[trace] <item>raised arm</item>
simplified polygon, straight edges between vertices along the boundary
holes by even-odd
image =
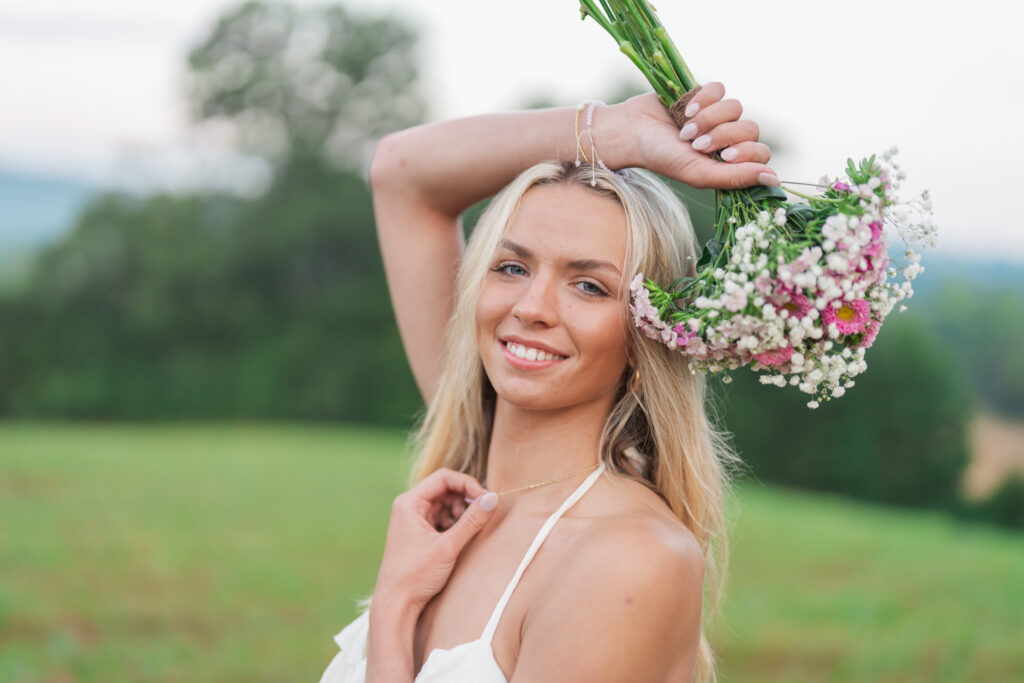
[[[419,390],[429,404],[441,373],[444,328],[454,305],[455,276],[464,244],[459,217],[469,206],[498,192],[524,169],[547,159],[576,159],[575,107],[485,115],[418,126],[386,136],[379,144],[370,169],[376,222],[388,284],[402,340]],[[710,82],[693,99],[700,106],[685,141],[653,92],[619,104],[599,107],[594,111],[592,132],[602,160],[612,169],[640,166],[697,187],[735,188],[777,182],[767,163],[770,155],[766,146],[757,142],[757,124],[738,120],[743,110],[736,100],[723,100],[724,87]],[[715,161],[708,154],[729,147],[737,152],[728,162]],[[707,133],[708,144],[696,151],[691,143]]]

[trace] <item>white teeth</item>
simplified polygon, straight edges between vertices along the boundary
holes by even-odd
[[[558,359],[562,357],[534,348],[511,342],[507,342],[507,348],[512,354],[519,358],[532,361],[542,361]]]

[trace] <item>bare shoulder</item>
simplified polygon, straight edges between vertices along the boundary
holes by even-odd
[[[692,589],[702,587],[704,572],[704,557],[698,541],[679,519],[668,519],[653,512],[626,517],[612,518],[595,523],[577,542],[565,569],[567,580],[596,580],[606,583],[625,583],[655,593],[663,599],[672,598],[687,599]]]
[[[704,558],[700,545],[695,536],[656,493],[635,482],[624,481],[625,487],[619,488],[614,495],[616,504],[611,505],[613,514],[594,523],[576,544],[574,556],[583,571],[590,569],[581,565],[586,562],[601,562],[603,557],[613,557],[627,549],[642,550],[646,562],[671,566],[681,564],[703,576]]]
[[[699,644],[704,560],[698,541],[680,521],[675,524],[652,512],[597,521],[574,544],[559,572],[538,594],[523,625],[523,640],[512,680],[615,681],[661,681],[682,671],[691,672]]]

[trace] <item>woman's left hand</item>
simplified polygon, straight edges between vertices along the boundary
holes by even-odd
[[[744,108],[737,99],[724,99],[725,88],[719,81],[703,84],[687,106],[693,116],[681,131],[653,91],[633,97],[619,104],[597,108],[594,125],[596,139],[602,142],[601,150],[611,168],[638,166],[698,188],[736,189],[760,185],[779,185],[779,179],[767,163],[772,155],[768,146],[759,142],[759,127],[754,121],[740,120]],[[713,155],[720,152],[720,160]]]
[[[384,594],[416,607],[422,607],[445,586],[463,548],[487,522],[497,505],[497,494],[487,492],[473,476],[442,467],[429,475],[409,490],[399,495],[393,503],[382,561],[374,594]],[[467,505],[466,498],[475,499],[471,505]]]

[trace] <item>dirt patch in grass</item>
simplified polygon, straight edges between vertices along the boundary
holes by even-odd
[[[970,432],[971,460],[964,476],[964,491],[969,498],[976,499],[986,498],[1008,475],[1014,472],[1024,473],[1024,422],[1016,421],[984,415],[975,417],[972,422]]]

